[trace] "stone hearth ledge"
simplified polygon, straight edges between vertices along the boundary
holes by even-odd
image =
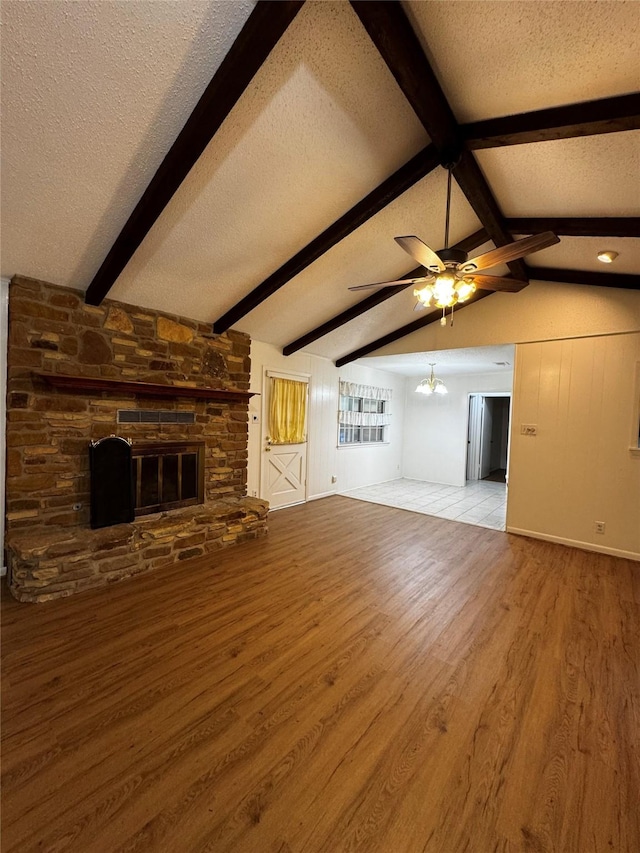
[[[225,498],[205,504],[141,517],[133,522],[95,530],[74,528],[62,529],[31,528],[11,531],[6,540],[9,587],[13,596],[21,602],[45,602],[111,583],[170,564],[206,555],[224,547],[264,536],[267,532],[268,503],[255,497]]]

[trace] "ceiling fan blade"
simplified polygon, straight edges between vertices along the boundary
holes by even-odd
[[[412,257],[427,269],[436,272],[444,272],[446,268],[444,264],[437,254],[421,240],[415,236],[400,236],[393,239]]]
[[[421,278],[413,278],[398,280],[373,283],[349,287],[348,290],[355,291],[403,285],[407,285],[426,282],[432,278],[430,277],[425,277]]]
[[[507,292],[518,292],[527,286],[527,282],[517,280],[511,278],[488,275],[477,274],[473,274],[473,280],[477,289]]]
[[[550,231],[530,236],[490,251],[474,258],[470,258],[458,267],[464,272],[471,272],[489,268],[504,263],[515,260],[548,247],[559,242],[559,238]]]

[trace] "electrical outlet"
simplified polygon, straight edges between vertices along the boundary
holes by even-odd
[[[594,523],[595,533],[598,534],[604,534],[605,532],[605,522],[603,521],[595,521]]]
[[[521,435],[536,436],[537,434],[537,424],[521,424]]]
[[[332,475],[331,479],[331,483],[334,484],[337,482],[337,477],[336,475]]]
[[[252,490],[252,493],[251,493],[253,497],[257,497],[257,492],[256,490]]]

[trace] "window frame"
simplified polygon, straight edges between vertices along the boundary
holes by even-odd
[[[371,426],[348,424],[341,421],[341,412],[361,412],[365,414],[389,414],[387,407],[389,401],[369,397],[344,394],[339,394],[337,444],[338,448],[342,448],[383,446],[390,444],[386,431],[389,424]],[[343,407],[343,400],[348,400],[347,408]],[[350,435],[352,440],[345,440],[345,435]],[[378,438],[371,438],[372,433],[377,434]],[[363,437],[366,432],[367,438]]]

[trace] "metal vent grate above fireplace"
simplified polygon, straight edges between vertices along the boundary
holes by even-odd
[[[165,410],[123,409],[119,409],[117,413],[117,419],[118,423],[159,423],[164,424],[168,423],[191,424],[195,423],[195,412]]]

